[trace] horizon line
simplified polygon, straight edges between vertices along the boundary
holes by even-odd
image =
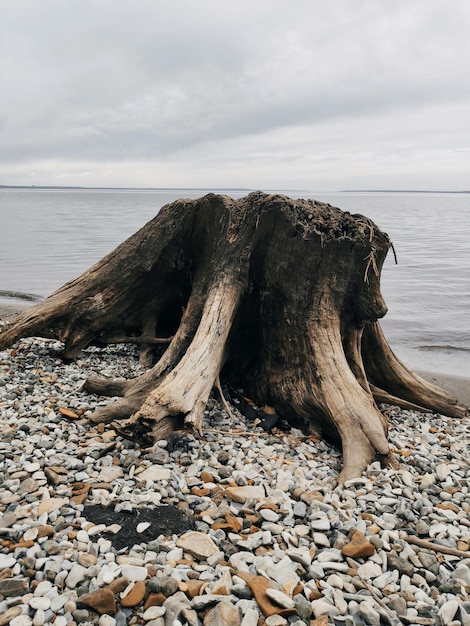
[[[211,190],[216,191],[244,191],[251,192],[256,190],[255,188],[239,187],[234,186],[216,187],[209,186],[195,187],[147,187],[131,186],[127,187],[109,186],[47,185],[8,185],[0,184],[0,189],[8,189],[55,190],[111,190],[146,191],[186,191],[190,190],[203,191]],[[436,193],[469,194],[470,190],[421,189],[344,189],[324,191],[302,188],[275,188],[265,187],[271,191],[277,191],[282,192],[291,191],[300,192],[307,191],[321,194],[342,193]]]

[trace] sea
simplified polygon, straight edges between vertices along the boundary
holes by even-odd
[[[381,288],[389,311],[380,323],[395,354],[411,368],[453,375],[470,376],[470,193],[418,192],[318,192],[306,190],[263,190],[272,193],[282,193],[294,198],[312,198],[354,213],[360,213],[372,219],[393,241],[396,257],[390,252],[382,269]],[[235,198],[246,195],[250,190],[172,189],[112,189],[0,188],[0,303],[33,303],[36,299],[45,297],[66,282],[80,274],[154,217],[162,206],[179,198],[196,198],[210,192],[223,193]]]

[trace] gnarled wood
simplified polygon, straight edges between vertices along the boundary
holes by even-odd
[[[151,363],[156,346],[160,352],[155,364],[133,381],[87,381],[87,389],[95,393],[122,397],[91,414],[92,421],[124,420],[119,430],[147,444],[170,435],[175,428],[202,429],[203,412],[210,393],[221,373],[247,391],[260,405],[269,404],[284,418],[307,431],[342,444],[344,463],[340,481],[358,476],[375,457],[392,463],[387,437],[387,423],[376,402],[391,401],[413,409],[432,410],[459,418],[467,409],[451,396],[412,373],[392,353],[377,322],[387,311],[380,290],[380,272],[391,241],[371,220],[321,203],[256,192],[238,200],[211,194],[197,200],[180,200],[163,208],[154,219],[89,270],[22,314],[0,334],[0,350],[24,336],[38,335],[63,340],[65,358],[72,359],[89,343],[133,342],[140,346],[143,362]]]

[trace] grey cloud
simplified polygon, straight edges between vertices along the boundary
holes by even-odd
[[[407,113],[414,112],[416,121],[421,110],[470,103],[470,82],[466,79],[469,42],[470,5],[464,0],[457,0],[450,5],[442,0],[418,0],[383,3],[370,0],[328,3],[311,0],[263,0],[228,3],[183,0],[155,2],[148,0],[95,1],[26,0],[2,3],[2,82],[6,90],[0,106],[0,136],[4,163],[28,164],[43,160],[110,162],[185,159],[184,155],[217,141],[229,150],[243,137],[269,145],[269,133],[306,126],[311,141],[321,137],[326,151],[330,140],[322,130],[349,120],[353,129],[358,120],[383,118],[399,132]]]

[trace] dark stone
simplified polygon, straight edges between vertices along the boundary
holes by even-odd
[[[90,618],[90,612],[86,609],[75,609],[77,610],[73,611],[72,615],[74,619],[77,624],[81,623],[88,622]]]
[[[146,454],[143,458],[150,461],[153,464],[163,464],[168,462],[170,456],[167,450],[160,448],[155,452]]]
[[[240,599],[243,599],[250,600],[254,597],[252,592],[249,588],[248,586],[236,585],[234,585],[231,589],[231,594],[235,596]]]
[[[414,566],[410,562],[405,559],[400,557],[395,553],[389,553],[387,559],[388,569],[392,570],[394,569],[398,570],[401,574],[405,574],[409,576],[412,576],[414,572]]]
[[[26,579],[12,578],[8,578],[0,581],[0,595],[7,597],[12,597],[24,595],[29,589],[30,581]]]
[[[439,586],[439,591],[442,593],[447,593],[456,595],[461,593],[461,584],[457,581],[455,579],[451,578]]]
[[[230,458],[230,454],[227,451],[223,450],[221,451],[220,451],[217,457],[218,462],[223,465],[225,465],[229,462]]]
[[[312,614],[312,608],[311,603],[301,594],[297,594],[293,599],[295,604],[295,608],[300,618],[308,622]]]
[[[147,581],[147,587],[149,592],[152,593],[160,593],[162,589],[162,583],[161,579],[155,576],[154,576]]]
[[[221,466],[218,471],[219,477],[222,479],[229,478],[232,474],[232,468],[228,466]]]
[[[167,598],[171,596],[177,592],[179,588],[178,580],[171,578],[167,577],[161,581],[161,591]]]
[[[128,622],[126,614],[122,611],[118,611],[114,617],[114,618],[116,622],[116,626],[127,626]]]
[[[179,535],[183,534],[189,530],[194,530],[194,524],[192,519],[187,517],[177,508],[173,506],[158,506],[154,508],[138,508],[131,511],[124,511],[116,512],[112,506],[96,505],[85,506],[83,516],[88,520],[96,524],[104,524],[108,526],[117,523],[122,527],[118,533],[107,535],[116,549],[120,550],[126,547],[131,547],[136,544],[147,543],[154,540],[160,535],[170,536],[174,534]],[[142,522],[147,522],[151,525],[144,533],[136,533],[136,526]]]

